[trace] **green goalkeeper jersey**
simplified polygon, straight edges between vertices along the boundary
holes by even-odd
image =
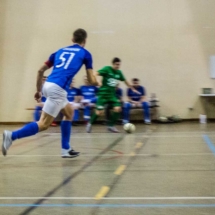
[[[125,77],[124,76],[120,70],[115,70],[110,66],[105,66],[105,67],[98,71],[99,75],[103,77],[102,84],[103,85],[99,88],[98,95],[101,96],[115,96],[115,90],[118,83],[118,79],[120,81],[125,81]]]

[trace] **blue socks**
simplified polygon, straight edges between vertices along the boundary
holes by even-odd
[[[61,131],[62,141],[61,139],[62,143],[61,141],[62,145],[62,149],[66,149],[67,150],[71,148],[70,146],[70,142],[71,126],[71,121],[62,121],[61,124]]]
[[[42,107],[38,106],[35,107],[34,116],[34,121],[39,121],[40,117],[40,112],[42,109]]]
[[[77,110],[74,110],[74,114],[73,121],[78,121],[79,119],[79,110],[75,109]]]
[[[34,135],[39,132],[39,128],[37,123],[35,122],[31,122],[33,123],[30,123],[26,125],[22,128],[16,131],[13,131],[12,134],[12,139],[14,142],[14,140],[30,136]]]
[[[85,106],[84,109],[84,120],[89,121],[90,117],[90,106]]]

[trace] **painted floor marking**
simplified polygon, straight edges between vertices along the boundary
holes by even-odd
[[[96,200],[100,200],[101,199],[105,196],[106,196],[110,189],[108,186],[103,186],[100,190],[96,195],[94,199]]]
[[[135,146],[136,149],[140,149],[142,147],[143,143],[142,142],[138,142]]]
[[[116,175],[121,175],[125,170],[127,166],[125,165],[120,165],[114,173]]]

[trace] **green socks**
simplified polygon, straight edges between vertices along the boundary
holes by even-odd
[[[120,117],[120,113],[116,112],[112,112],[111,116],[111,120],[109,121],[108,126],[114,126],[119,118]]]
[[[94,124],[94,123],[98,118],[99,117],[96,113],[92,113],[94,114],[92,115],[90,120],[90,124]]]

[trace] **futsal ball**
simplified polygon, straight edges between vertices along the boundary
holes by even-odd
[[[134,125],[131,123],[126,123],[123,127],[126,132],[129,133],[133,133],[134,132],[136,128],[135,125]]]

